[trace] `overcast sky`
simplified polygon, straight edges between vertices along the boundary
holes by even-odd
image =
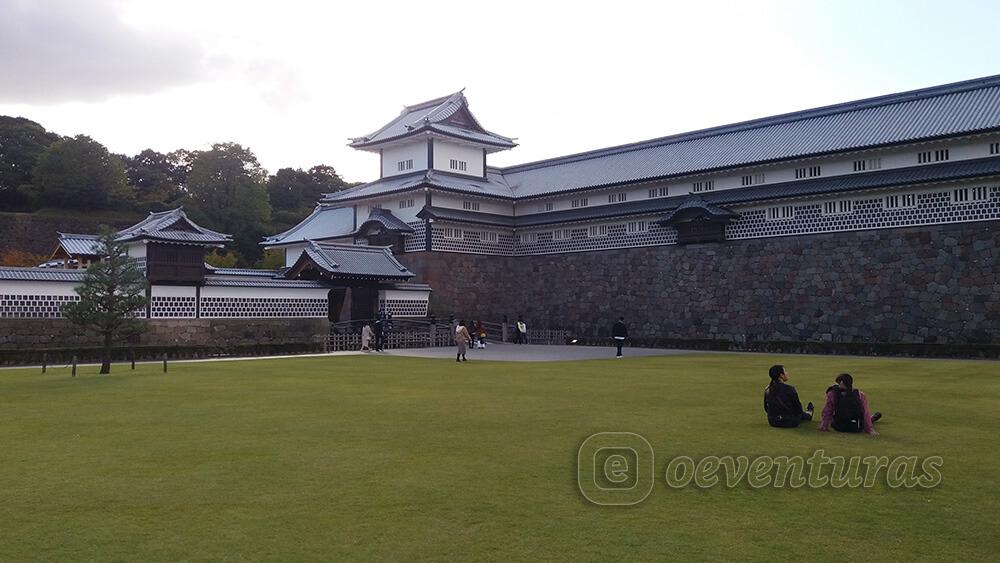
[[[827,104],[1000,73],[1000,48],[997,43],[1000,1],[975,1],[675,2],[592,2],[354,1],[350,2],[169,0],[0,0],[0,114],[27,117],[62,135],[88,134],[118,153],[134,154],[144,149],[207,148],[212,142],[235,141],[251,148],[267,169],[330,164],[351,181],[370,180],[378,176],[377,156],[345,147],[348,138],[372,132],[411,104],[464,89],[472,110],[487,129],[518,139],[518,148],[490,156],[491,165],[514,164]]]

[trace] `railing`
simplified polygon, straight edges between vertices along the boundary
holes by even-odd
[[[429,319],[408,319],[392,319],[391,325],[384,334],[383,348],[391,348],[444,347],[454,345],[454,326]],[[343,321],[330,324],[329,351],[361,350],[361,330],[365,324],[374,325],[374,318],[361,320]],[[571,334],[566,330],[528,329],[526,343],[535,344],[563,345]],[[514,342],[515,329],[513,324],[483,322],[487,342]],[[479,338],[474,333],[473,338]]]

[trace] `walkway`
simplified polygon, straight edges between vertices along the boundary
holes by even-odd
[[[562,345],[518,345],[507,343],[488,344],[487,349],[469,349],[466,356],[469,361],[479,360],[502,361],[562,361],[604,359],[615,358],[615,348],[610,346],[606,347]],[[386,350],[384,355],[429,358],[455,358],[456,350],[454,346],[444,347],[400,349]],[[699,353],[685,350],[638,348],[627,348],[623,350],[624,357],[677,355]]]

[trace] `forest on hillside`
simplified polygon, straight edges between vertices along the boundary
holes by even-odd
[[[178,149],[168,153],[147,149],[133,156],[113,154],[101,143],[85,135],[67,137],[48,131],[40,124],[22,117],[0,116],[0,212],[33,212],[58,209],[88,213],[130,212],[142,215],[183,206],[189,217],[208,228],[234,235],[234,245],[226,251],[213,254],[208,260],[217,266],[272,267],[278,257],[264,254],[258,243],[263,236],[288,229],[309,214],[322,194],[339,191],[355,185],[344,181],[332,166],[319,164],[308,169],[283,168],[270,175],[249,148],[231,142],[217,143],[207,150]],[[0,265],[32,265],[40,257],[13,250],[0,258]]]

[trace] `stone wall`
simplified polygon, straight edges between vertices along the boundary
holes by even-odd
[[[148,330],[141,335],[135,345],[144,346],[183,346],[224,347],[248,345],[293,344],[323,344],[329,332],[329,322],[325,319],[308,318],[304,319],[155,319],[147,322]],[[85,331],[63,319],[0,319],[0,349],[43,348],[63,348],[101,346],[101,339],[95,334]]]
[[[456,316],[494,321],[523,314],[529,327],[567,329],[586,336],[605,336],[617,315],[624,315],[633,335],[687,338],[860,342],[975,343],[1000,342],[1000,222],[980,223],[756,239],[710,244],[654,247],[512,258],[436,252],[402,254],[399,259],[432,287],[431,311],[439,317]]]

